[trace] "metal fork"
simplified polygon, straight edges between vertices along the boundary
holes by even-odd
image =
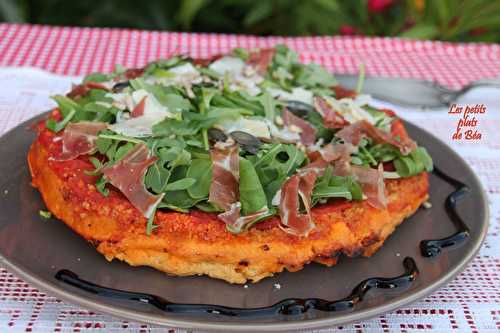
[[[433,108],[438,108],[448,106],[458,99],[458,98],[474,88],[488,86],[500,88],[500,77],[496,78],[488,78],[475,81],[458,90],[453,90],[445,87],[435,82],[422,80],[399,78],[367,77],[364,82],[362,91],[373,96],[375,98],[395,104],[412,107]],[[335,76],[338,82],[343,86],[350,89],[355,89],[359,77],[355,75],[344,75],[340,74]]]

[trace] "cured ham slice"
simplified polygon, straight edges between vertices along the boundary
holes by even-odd
[[[333,106],[328,103],[324,98],[315,95],[314,100],[314,105],[316,110],[323,118],[324,123],[325,127],[330,128],[342,128],[345,126],[349,125],[349,122],[338,112],[334,110]]]
[[[89,154],[94,152],[96,148],[95,143],[99,132],[107,128],[107,124],[99,122],[91,122],[83,121],[85,122],[69,123],[65,129],[62,138],[62,152],[55,160],[63,161],[74,159],[81,155]]]
[[[260,210],[252,214],[244,216],[241,216],[241,202],[237,202],[232,204],[230,208],[227,212],[222,213],[218,215],[218,218],[224,222],[225,222],[228,227],[228,229],[234,232],[239,232],[246,227],[255,220],[268,214],[269,210],[267,207],[264,207]]]
[[[147,96],[144,96],[140,101],[134,108],[131,112],[130,114],[132,118],[136,118],[144,115],[145,108],[146,104],[146,100]]]
[[[325,169],[331,164],[328,162],[320,156],[313,161],[308,164],[300,169],[299,168],[299,173],[304,174],[309,173],[307,172],[312,171],[317,174],[317,176],[323,176]]]
[[[291,112],[284,108],[282,115],[283,121],[285,125],[290,127],[295,126],[300,130],[300,134],[301,142],[305,145],[311,145],[315,143],[316,139],[316,129],[308,122],[299,117],[296,116]]]
[[[143,68],[132,68],[127,70],[126,70],[123,75],[125,78],[130,79],[134,79],[143,75],[145,69]]]
[[[250,65],[254,67],[259,74],[263,76],[267,73],[267,69],[272,61],[275,53],[275,49],[261,49],[256,51],[250,52],[249,57],[246,62]]]
[[[153,214],[156,207],[165,194],[154,195],[148,192],[144,184],[144,177],[148,167],[156,161],[158,157],[151,156],[149,151],[145,144],[139,143],[134,146],[123,158],[113,165],[103,168],[102,172],[109,182],[114,186],[119,189],[122,193],[131,203],[137,209],[148,219]]]
[[[347,89],[339,85],[332,87],[332,89],[335,93],[335,95],[336,99],[349,98],[353,98],[357,96],[357,95],[356,91]]]
[[[319,152],[321,156],[325,161],[330,162],[343,158],[348,158],[353,153],[357,152],[357,147],[352,145],[348,143],[340,144],[332,144],[330,143],[321,148]]]
[[[408,137],[401,137],[398,140],[389,133],[383,131],[366,121],[362,120],[343,128],[334,135],[340,138],[345,142],[357,146],[363,137],[368,136],[378,143],[388,143],[398,148],[403,155],[406,155],[416,148],[416,143]]]
[[[231,206],[239,201],[239,161],[238,146],[235,145],[223,150],[217,149],[213,149],[209,152],[213,163],[212,180],[210,187],[208,201],[227,212],[231,210]]]
[[[311,216],[311,197],[317,175],[314,171],[311,170],[303,173],[296,174],[291,177],[282,185],[279,209],[281,219],[281,223],[280,227],[286,232],[298,236],[306,236],[316,227]],[[300,213],[300,198],[306,210],[306,214]]]
[[[104,85],[99,83],[93,82],[85,82],[87,83],[77,85],[73,85],[72,89],[68,94],[67,92],[67,97],[74,98],[84,96],[92,89],[98,89],[108,91],[110,90]]]
[[[387,198],[385,194],[385,187],[383,173],[384,171],[382,163],[378,165],[380,166],[376,169],[357,166],[351,166],[353,175],[355,179],[359,182],[362,188],[363,193],[367,198],[367,202],[372,206],[378,209],[385,209],[387,206]]]

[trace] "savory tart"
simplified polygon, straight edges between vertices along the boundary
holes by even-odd
[[[153,62],[141,69],[126,69],[119,66],[110,74],[95,73],[87,76],[65,96],[53,97],[58,106],[47,119],[38,125],[38,137],[32,145],[28,158],[34,186],[38,188],[50,212],[95,246],[109,260],[116,258],[135,266],[147,265],[173,275],[183,276],[204,274],[234,283],[256,282],[283,270],[298,271],[311,261],[334,266],[339,254],[371,256],[403,220],[414,213],[428,198],[428,173],[432,168],[432,161],[427,152],[408,136],[403,124],[392,111],[372,108],[368,96],[338,86],[333,75],[316,64],[301,64],[293,51],[282,45],[272,49],[250,50],[236,49],[230,54],[205,60],[194,60],[180,55]]]

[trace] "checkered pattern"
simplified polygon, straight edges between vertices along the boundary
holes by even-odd
[[[141,66],[149,61],[175,53],[185,53],[197,58],[225,52],[235,47],[268,47],[278,43],[285,43],[299,52],[302,62],[314,61],[338,73],[356,73],[360,63],[364,63],[369,75],[409,77],[435,80],[456,89],[472,80],[500,75],[500,45],[458,44],[424,41],[414,41],[386,38],[340,37],[316,37],[298,38],[238,36],[232,35],[151,32],[126,30],[56,27],[0,24],[0,66],[34,66],[59,74],[75,76],[95,71],[110,71],[116,63],[126,66]],[[390,313],[359,323],[335,328],[348,331],[398,331],[405,332],[422,330],[445,331],[500,331],[500,132],[500,103],[497,99],[496,108],[491,108],[487,117],[483,119],[481,127],[484,137],[479,143],[459,144],[450,142],[450,134],[457,122],[444,113],[405,112],[402,116],[417,123],[423,120],[436,119],[427,123],[430,130],[456,149],[478,173],[488,193],[491,205],[491,225],[486,242],[479,255],[460,276],[424,300]],[[72,306],[40,292],[0,267],[0,332],[10,329],[18,331],[144,331],[165,332],[164,328],[132,323]],[[33,114],[16,114],[14,110],[2,110],[0,97],[0,134]]]

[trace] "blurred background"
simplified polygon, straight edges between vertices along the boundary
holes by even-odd
[[[0,21],[73,26],[112,27],[195,32],[212,32],[294,36],[301,35],[358,35],[397,36],[411,38],[467,42],[500,42],[500,0],[317,0],[149,0],[145,1],[129,0],[102,0],[98,1],[84,0],[0,0]]]

